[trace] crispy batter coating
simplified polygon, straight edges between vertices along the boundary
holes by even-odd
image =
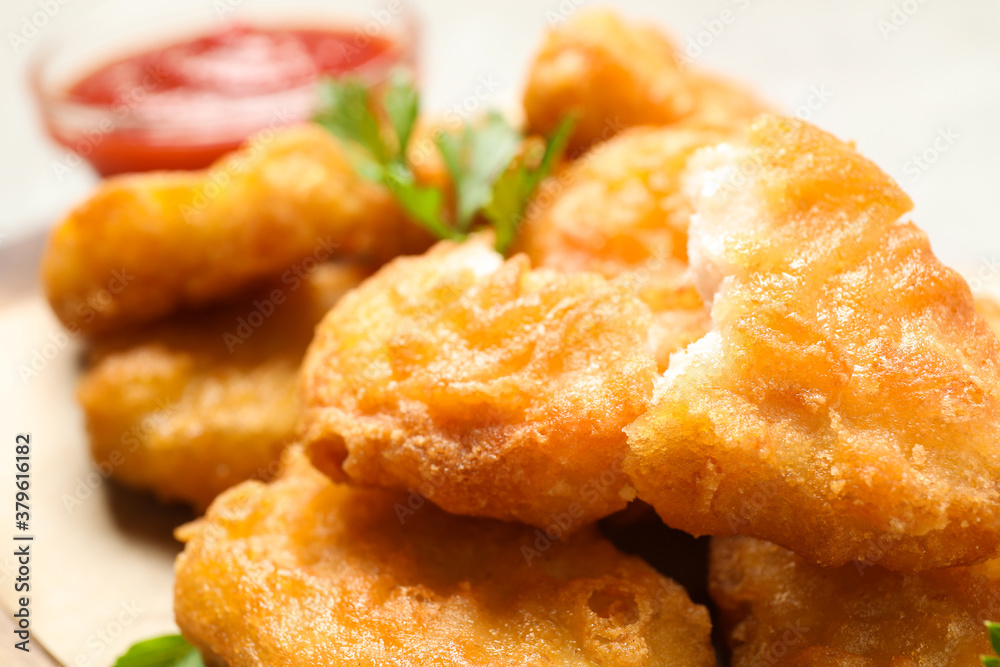
[[[1000,344],[974,310],[968,285],[932,255],[926,236],[910,223],[898,223],[912,202],[887,175],[840,141],[801,121],[765,116],[755,122],[745,145],[725,145],[702,152],[691,161],[691,189],[698,194],[690,232],[689,256],[701,294],[712,304],[713,331],[675,356],[657,387],[649,412],[627,428],[631,452],[626,468],[641,498],[653,505],[668,524],[696,534],[744,534],[774,541],[821,565],[839,565],[865,555],[870,544],[879,544],[879,564],[896,571],[976,563],[997,554],[1000,535]]]
[[[725,134],[703,130],[641,127],[627,130],[605,143],[597,146],[542,183],[537,194],[527,209],[518,241],[518,249],[528,254],[534,265],[542,265],[564,271],[596,271],[610,278],[654,263],[663,264],[663,270],[682,274],[687,268],[687,230],[691,213],[690,199],[681,189],[681,175],[691,154],[698,148],[720,142]]]
[[[975,305],[976,311],[980,314],[990,327],[996,336],[1000,337],[1000,306],[994,298],[983,296],[978,296],[975,300]]]
[[[113,478],[132,487],[151,491],[162,500],[187,502],[202,511],[220,491],[249,478],[268,479],[277,471],[280,453],[294,433],[299,411],[298,370],[315,326],[342,295],[361,281],[365,272],[350,266],[322,265],[309,274],[287,274],[286,279],[213,311],[182,316],[136,331],[95,340],[91,355],[94,363],[81,380],[77,394],[85,415],[94,461]]]
[[[523,102],[529,128],[536,133],[549,134],[568,113],[575,113],[578,121],[568,148],[574,154],[595,143],[609,138],[624,128],[639,125],[665,125],[680,122],[693,125],[726,128],[742,124],[765,108],[747,89],[710,74],[682,67],[672,44],[661,32],[642,23],[628,24],[612,10],[578,11],[574,17],[548,34],[530,70]]]
[[[709,330],[710,316],[688,275],[687,232],[691,211],[690,199],[681,186],[681,177],[690,155],[699,148],[722,141],[726,134],[709,130],[643,127],[630,129],[595,147],[544,182],[526,213],[518,239],[518,249],[528,254],[534,266],[547,267],[566,272],[595,271],[609,278],[624,277],[652,309],[656,319],[657,360],[661,370],[667,367],[669,355],[704,335]]]
[[[177,531],[187,545],[176,564],[175,615],[183,634],[214,663],[233,667],[329,665],[426,666],[523,665],[714,666],[708,611],[690,601],[684,589],[636,558],[620,553],[591,527],[529,557],[537,532],[523,525],[449,515],[428,504],[411,510],[405,494],[335,484],[309,466],[304,457],[292,455],[282,476],[270,485],[250,481],[225,493],[211,507],[206,517]]]
[[[532,270],[523,254],[504,262],[483,236],[463,244],[442,243],[420,258],[398,258],[349,295],[322,321],[303,366],[305,408],[300,431],[315,465],[335,478],[343,471],[358,483],[413,489],[453,513],[521,520],[539,526],[567,523],[573,528],[622,508],[634,494],[618,464],[627,450],[623,428],[646,409],[656,365],[644,347],[652,319],[648,308],[630,290],[591,273],[565,275],[547,270]]]
[[[710,590],[721,611],[728,642],[733,650],[732,667],[763,665],[788,667],[939,667],[980,664],[978,655],[992,653],[983,620],[1000,618],[1000,561],[995,560],[975,566],[933,570],[912,574],[895,573],[867,563],[854,563],[835,568],[820,568],[774,544],[742,536],[713,539],[710,554]]]
[[[205,171],[138,174],[109,179],[54,230],[43,258],[43,278],[48,299],[59,318],[74,331],[98,333],[153,320],[185,306],[198,306],[237,294],[254,282],[277,276],[306,259],[342,256],[383,261],[404,252],[419,252],[431,245],[429,237],[405,218],[386,189],[358,177],[335,138],[318,126],[304,125],[261,134]]]

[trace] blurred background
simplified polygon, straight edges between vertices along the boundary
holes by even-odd
[[[600,3],[589,0],[505,0],[497,2],[458,0],[411,0],[421,25],[419,53],[425,108],[442,112],[458,110],[472,98],[487,106],[517,109],[528,62],[546,27],[560,22],[581,8],[598,4],[613,5],[629,16],[651,18],[670,32],[683,53],[692,60],[748,82],[773,104],[856,142],[860,150],[900,181],[916,202],[915,221],[929,232],[938,254],[972,278],[1000,283],[1000,230],[994,219],[995,183],[1000,184],[1000,39],[1000,3],[995,0],[845,0],[821,3],[786,0],[624,0]],[[78,25],[79,18],[105,2],[101,0],[5,0],[0,7],[0,25],[4,37],[0,62],[0,156],[0,244],[47,228],[92,189],[98,178],[86,164],[66,170],[69,152],[47,137],[27,86],[28,61],[48,33]],[[248,0],[200,0],[218,10]]]

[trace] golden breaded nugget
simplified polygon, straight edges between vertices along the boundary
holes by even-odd
[[[734,667],[769,665],[784,667],[905,667],[979,665],[978,655],[992,653],[983,621],[1000,617],[1000,561],[995,560],[975,566],[901,574],[859,561],[836,568],[821,568],[774,544],[742,536],[713,539],[710,554],[710,592],[720,608]]]
[[[524,95],[524,106],[529,127],[540,134],[552,132],[567,113],[576,112],[578,116],[570,147],[571,151],[610,137],[620,129],[635,125],[661,125],[676,121],[690,112],[694,105],[693,97],[685,83],[685,76],[677,61],[674,47],[663,33],[647,26],[626,24],[614,11],[603,9],[579,12],[567,22],[549,32],[529,71],[529,79]]]
[[[316,125],[301,125],[252,138],[242,150],[223,158],[206,171],[136,174],[109,179],[52,232],[43,260],[43,281],[52,308],[67,327],[85,333],[109,332],[120,326],[151,321],[186,306],[198,306],[232,296],[257,281],[277,276],[302,260],[349,256],[383,262],[401,253],[422,251],[430,245],[430,238],[405,218],[387,189],[358,177],[334,136]]]
[[[618,464],[626,449],[623,428],[645,410],[656,366],[645,348],[651,313],[632,291],[591,273],[565,275],[547,270],[532,270],[523,254],[506,261],[490,247],[487,234],[462,244],[442,242],[420,258],[398,258],[346,297],[322,322],[303,366],[305,409],[299,431],[316,466],[337,479],[342,470],[357,483],[412,489],[453,513],[519,520],[536,525],[567,524],[578,526],[624,507],[633,494]]]
[[[623,276],[653,310],[656,320],[657,360],[661,369],[666,368],[670,355],[708,332],[710,316],[688,275],[687,252],[687,230],[691,213],[690,198],[683,191],[680,178],[691,154],[699,148],[722,141],[726,135],[708,130],[642,127],[630,129],[591,150],[545,181],[527,210],[516,246],[530,257],[534,266],[553,268],[564,272],[595,271],[609,278]]]
[[[672,43],[659,31],[642,24],[626,24],[615,11],[603,10],[581,11],[564,24],[550,31],[531,67],[523,101],[528,127],[535,133],[550,134],[567,114],[576,114],[576,126],[569,144],[570,153],[575,154],[593,144],[607,139],[623,129],[638,125],[665,125],[680,122],[696,125],[725,128],[741,124],[766,109],[748,90],[712,75],[682,68]]]
[[[821,565],[839,565],[864,555],[872,543],[880,545],[879,564],[897,571],[976,563],[996,555],[1000,539],[1000,344],[977,314],[966,282],[936,259],[923,232],[899,221],[912,202],[887,175],[844,143],[802,121],[765,116],[755,122],[746,142],[706,149],[691,160],[690,187],[698,196],[690,230],[689,258],[702,296],[712,304],[713,331],[675,356],[659,383],[649,412],[627,428],[631,450],[626,467],[642,499],[653,505],[667,524],[697,534],[745,534],[776,542]]]
[[[291,455],[283,475],[270,485],[250,481],[221,495],[204,519],[177,530],[187,545],[176,566],[175,614],[183,635],[205,655],[209,663],[231,667],[349,665],[409,667],[499,665],[715,666],[706,608],[693,604],[681,586],[663,577],[639,559],[621,554],[591,527],[555,544],[531,560],[523,551],[536,540],[535,531],[523,525],[449,515],[430,505],[409,511],[407,495],[335,484],[311,467],[302,455]]]
[[[516,248],[528,254],[534,265],[543,265],[563,271],[596,271],[610,278],[655,263],[663,266],[656,271],[684,272],[687,268],[687,230],[691,213],[690,198],[682,191],[681,176],[691,154],[700,147],[718,143],[725,138],[725,134],[704,130],[638,127],[627,130],[605,143],[596,146],[562,170],[544,181],[527,209]]]
[[[989,325],[996,336],[1000,337],[1000,306],[994,298],[983,296],[978,296],[975,300],[975,306],[977,311]]]
[[[359,268],[326,264],[307,274],[288,273],[285,280],[210,312],[181,316],[134,332],[96,340],[91,355],[96,363],[83,376],[77,394],[85,414],[93,458],[111,477],[134,488],[149,490],[163,500],[187,502],[202,511],[220,491],[249,478],[270,478],[276,472],[280,453],[294,433],[300,404],[297,388],[299,367],[315,326],[340,297],[365,276]]]

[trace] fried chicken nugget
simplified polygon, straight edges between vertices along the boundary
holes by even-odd
[[[975,299],[975,306],[977,311],[989,325],[996,336],[1000,337],[1000,306],[995,299],[984,296],[980,296]]]
[[[223,493],[202,520],[177,530],[186,545],[176,564],[175,617],[185,637],[206,656],[208,664],[247,667],[263,665],[482,666],[516,665],[715,666],[707,609],[692,603],[682,587],[658,574],[642,560],[621,554],[591,527],[528,559],[523,551],[536,541],[535,531],[523,525],[449,515],[429,505],[411,510],[406,495],[335,484],[311,467],[302,455],[291,455],[281,478],[269,485],[251,481]]]
[[[622,129],[638,125],[664,125],[681,122],[693,125],[727,128],[743,123],[766,109],[747,89],[712,75],[683,68],[672,44],[661,32],[642,24],[628,24],[612,10],[579,11],[571,20],[549,32],[530,70],[523,102],[529,128],[540,135],[552,132],[567,114],[576,114],[576,124],[568,149],[574,154],[591,145],[609,138]]]
[[[743,536],[713,539],[710,554],[710,591],[720,609],[729,644],[733,650],[732,667],[767,665],[786,667],[902,667],[962,665],[980,665],[978,655],[992,653],[983,621],[1000,617],[1000,561],[994,560],[975,566],[902,574],[860,562],[829,569],[815,566],[777,545]]]
[[[541,527],[556,523],[568,530],[621,509],[634,495],[618,463],[627,451],[623,428],[646,409],[656,368],[652,356],[644,349],[652,314],[631,290],[589,273],[566,275],[546,270],[532,270],[523,254],[506,261],[488,245],[489,235],[460,244],[442,242],[422,257],[397,259],[344,298],[323,321],[303,365],[304,410],[300,434],[316,467],[337,479],[344,473],[358,483],[412,489],[452,513],[520,520]]]
[[[303,277],[293,274],[251,296],[205,313],[180,317],[133,332],[95,340],[91,356],[95,364],[82,377],[77,394],[85,415],[93,458],[101,469],[128,486],[151,491],[162,500],[187,502],[202,511],[219,492],[249,478],[268,479],[277,471],[280,453],[294,434],[300,403],[297,387],[299,367],[315,326],[342,295],[361,281],[366,272],[354,266],[322,265]]]
[[[816,563],[833,567],[863,556],[872,542],[882,546],[878,563],[889,569],[906,571],[979,562],[998,553],[1000,537],[1000,344],[974,310],[968,285],[932,255],[926,236],[912,224],[897,222],[912,202],[887,175],[844,143],[802,121],[765,116],[755,122],[745,143],[707,149],[691,160],[691,188],[698,196],[690,230],[689,256],[701,294],[712,306],[713,331],[675,356],[658,384],[650,411],[627,428],[631,451],[626,468],[642,499],[653,505],[667,524],[697,534],[744,534],[773,541]]]
[[[727,135],[709,130],[643,127],[630,129],[595,147],[544,182],[528,209],[518,237],[518,249],[526,253],[534,266],[547,267],[566,272],[595,271],[609,278],[625,277],[652,309],[656,320],[657,359],[660,369],[666,369],[669,355],[704,335],[710,327],[710,316],[688,274],[687,251],[687,230],[691,213],[690,199],[681,187],[681,177],[691,153],[704,146],[719,143]]]
[[[282,129],[251,139],[242,150],[222,158],[208,170],[127,175],[106,180],[91,198],[72,212],[52,233],[43,260],[44,286],[53,310],[67,327],[90,335],[153,320],[185,306],[198,306],[238,294],[256,281],[273,277],[306,258],[348,257],[384,261],[404,252],[421,252],[431,244],[430,238],[405,218],[387,189],[358,177],[337,140],[324,129],[310,124]]]

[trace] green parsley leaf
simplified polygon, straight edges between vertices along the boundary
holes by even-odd
[[[389,159],[388,151],[382,138],[377,118],[372,112],[367,86],[358,79],[348,78],[340,81],[328,80],[321,83],[319,90],[321,109],[314,120],[347,143],[355,144],[372,155],[377,162],[384,163]]]
[[[1000,654],[1000,623],[990,621],[986,621],[985,624],[988,630],[991,645],[995,653]]]
[[[323,81],[320,88],[321,108],[313,119],[343,141],[350,152],[355,169],[365,178],[385,185],[411,217],[438,238],[456,238],[455,234],[443,218],[444,196],[438,189],[420,186],[406,160],[406,151],[419,111],[419,97],[410,77],[402,72],[393,72],[382,95],[382,110],[394,134],[394,140],[388,147],[382,136],[378,110],[373,108],[371,97],[365,84],[358,79],[348,78]]]
[[[439,238],[459,240],[467,237],[475,221],[485,218],[496,228],[497,249],[503,252],[511,243],[529,198],[563,151],[573,126],[572,119],[561,123],[547,145],[541,158],[534,166],[519,153],[523,137],[499,113],[489,112],[482,121],[464,124],[458,131],[440,133],[434,140],[454,183],[455,212],[452,220],[446,215],[445,194],[439,189],[418,184],[406,153],[419,113],[419,96],[410,76],[401,72],[392,74],[379,95],[372,95],[362,81],[350,78],[323,81],[320,88],[321,107],[314,120],[344,141],[356,169],[363,177],[386,186],[411,218]]]
[[[490,197],[483,209],[483,213],[495,228],[497,249],[504,254],[514,238],[528,202],[540,183],[551,171],[559,157],[564,151],[575,124],[575,117],[565,117],[548,140],[542,156],[536,167],[529,167],[522,163],[504,172],[494,183]]]
[[[546,148],[539,166],[532,174],[532,180],[531,184],[532,190],[550,173],[556,161],[564,152],[576,124],[576,115],[571,115],[563,118],[552,135],[548,138]]]
[[[491,223],[495,230],[497,251],[505,252],[514,238],[517,227],[530,194],[529,179],[528,171],[521,165],[516,168],[506,171],[497,181],[494,185],[490,200],[484,209],[484,215]]]
[[[994,652],[1000,656],[1000,623],[990,621],[986,621],[985,625],[988,631],[990,642]],[[983,655],[979,657],[985,667],[1000,667],[1000,657]]]
[[[383,99],[384,108],[394,131],[396,139],[397,157],[404,157],[419,111],[419,97],[413,84],[412,77],[403,70],[396,70],[390,76]]]
[[[456,195],[456,225],[460,231],[467,233],[474,215],[489,201],[493,183],[512,160],[521,142],[521,136],[499,113],[490,112],[482,124],[466,124],[460,132],[438,134],[436,142],[454,182]]]
[[[463,237],[442,221],[441,212],[443,208],[443,195],[438,189],[417,185],[413,175],[403,164],[394,163],[387,166],[383,173],[384,183],[393,193],[401,205],[411,216],[439,238],[446,239],[455,239]]]
[[[180,635],[167,635],[139,642],[134,645],[114,662],[114,667],[205,667],[198,651],[192,646]]]

